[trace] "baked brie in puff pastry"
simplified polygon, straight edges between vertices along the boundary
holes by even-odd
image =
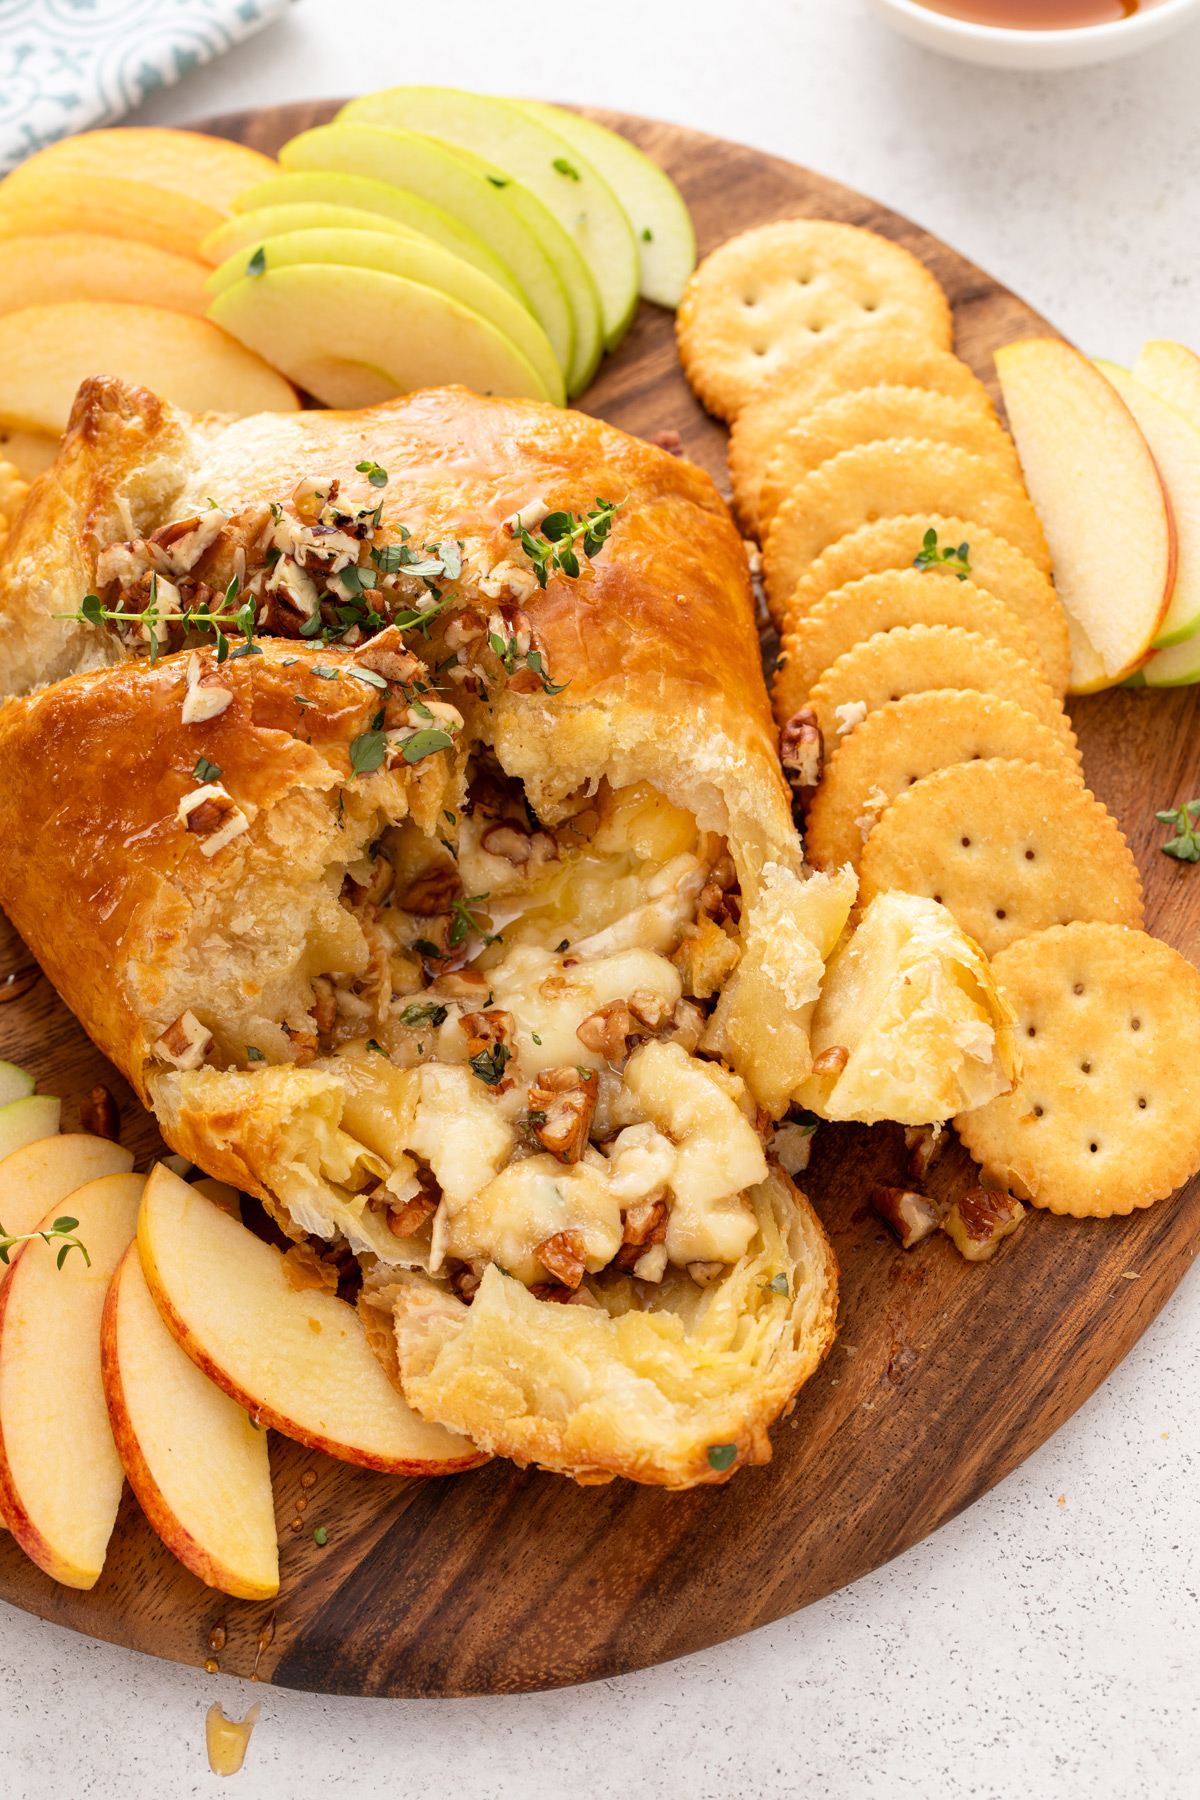
[[[192,420],[122,382],[96,378],[83,386],[58,461],[28,497],[0,571],[0,824],[3,903],[69,1006],[154,1112],[173,1149],[261,1201],[291,1238],[362,1265],[360,1308],[374,1347],[410,1404],[490,1451],[597,1482],[618,1474],[678,1488],[718,1479],[771,1453],[766,1431],[830,1346],[836,1307],[836,1264],[818,1219],[790,1178],[805,1162],[805,1126],[787,1118],[813,1074],[809,1029],[824,970],[855,901],[854,876],[806,873],[776,753],[743,544],[705,473],[582,414],[437,389],[362,412]]]

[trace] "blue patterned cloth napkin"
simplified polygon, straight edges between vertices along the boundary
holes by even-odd
[[[0,0],[0,174],[7,172],[33,152],[72,133],[110,124],[160,89],[172,84],[243,40],[284,12],[289,0]]]

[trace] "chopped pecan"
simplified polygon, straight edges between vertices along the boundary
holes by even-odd
[[[308,1240],[291,1245],[283,1257],[283,1271],[290,1286],[299,1291],[312,1290],[335,1294],[339,1284],[339,1270],[318,1253]]]
[[[923,1182],[933,1164],[946,1146],[948,1135],[944,1122],[905,1128],[905,1148],[910,1151],[909,1164],[909,1175],[916,1182]]]
[[[872,1193],[870,1202],[873,1209],[893,1227],[900,1239],[902,1248],[909,1249],[932,1234],[942,1222],[943,1208],[919,1193],[893,1186],[879,1186]]]
[[[462,1014],[460,1024],[468,1039],[468,1057],[474,1057],[495,1044],[511,1045],[515,1027],[512,1013],[499,1009]]]
[[[297,1031],[285,1025],[284,1029],[289,1040],[294,1064],[299,1067],[303,1067],[315,1060],[319,1051],[317,1034]]]
[[[623,1240],[624,1245],[641,1247],[665,1241],[669,1219],[669,1211],[665,1199],[660,1192],[630,1206],[625,1214]]]
[[[824,754],[823,738],[817,720],[817,714],[812,707],[806,706],[799,709],[783,726],[780,736],[780,757],[785,776],[791,786],[795,805],[802,811],[808,810],[822,777]]]
[[[462,895],[463,890],[456,866],[450,861],[433,865],[412,881],[396,903],[403,911],[427,917],[447,912],[451,904]]]
[[[488,854],[502,857],[518,868],[527,869],[532,873],[549,863],[558,860],[558,847],[553,837],[545,831],[530,832],[514,820],[502,820],[488,827],[481,837],[481,848]]]
[[[359,665],[398,683],[411,682],[421,671],[422,666],[418,659],[405,649],[402,636],[396,627],[392,626],[381,632],[356,654],[355,661]]]
[[[572,1290],[578,1287],[585,1271],[586,1248],[581,1234],[573,1230],[563,1230],[542,1241],[535,1249],[534,1255],[550,1275]]]
[[[213,1045],[213,1037],[190,1010],[185,1010],[152,1045],[154,1054],[183,1071],[199,1068]]]
[[[628,1002],[629,1009],[635,1019],[650,1031],[658,1031],[671,1017],[673,1009],[671,1004],[653,990],[646,987],[638,987],[630,994]]]
[[[318,521],[327,504],[334,502],[340,490],[340,483],[337,478],[308,476],[298,482],[291,496],[291,503],[300,519],[310,524]]]
[[[671,1016],[671,1029],[667,1041],[678,1043],[690,1054],[695,1051],[704,1033],[707,1021],[704,1012],[691,1002],[681,999],[676,1005]]]
[[[80,1104],[79,1111],[81,1126],[84,1132],[119,1143],[120,1131],[118,1110],[114,1096],[106,1086],[98,1083]]]
[[[444,635],[444,643],[447,650],[456,651],[484,636],[486,629],[485,621],[477,615],[468,611],[463,611],[454,615],[447,626]]]
[[[844,1046],[834,1045],[822,1052],[813,1060],[812,1073],[818,1076],[839,1076],[845,1068],[849,1059],[849,1050]]]
[[[532,1284],[528,1290],[533,1299],[569,1305],[575,1297],[575,1291],[567,1285],[556,1282],[546,1282]]]
[[[318,976],[313,978],[311,983],[313,995],[312,1012],[318,1032],[324,1034],[330,1033],[334,1030],[337,1019],[337,996],[332,980],[326,976]]]
[[[459,1298],[469,1304],[481,1284],[486,1264],[480,1262],[477,1266],[470,1264],[461,1264],[450,1273],[450,1285]]]
[[[686,1265],[688,1274],[697,1285],[703,1288],[712,1285],[724,1275],[727,1266],[722,1262],[698,1260]]]
[[[1018,1229],[1025,1215],[1025,1207],[1006,1193],[978,1186],[972,1189],[952,1205],[941,1224],[965,1258],[976,1262],[990,1259],[999,1247],[1000,1242]]]
[[[370,878],[362,884],[349,874],[344,879],[342,893],[356,907],[369,904],[379,906],[394,886],[395,871],[391,862],[385,856],[376,856],[372,864]]]
[[[580,1160],[588,1141],[588,1135],[598,1098],[598,1077],[595,1071],[582,1072],[578,1067],[566,1065],[542,1071],[528,1093],[528,1109],[535,1134],[541,1146],[563,1163],[574,1164]]]
[[[395,1236],[402,1239],[413,1235],[436,1212],[438,1202],[429,1194],[423,1191],[406,1202],[392,1205],[388,1211],[388,1226]]]
[[[628,1055],[630,1038],[638,1035],[638,1025],[627,1002],[618,999],[608,1003],[589,1016],[577,1027],[576,1036],[587,1049],[614,1062],[623,1060]]]

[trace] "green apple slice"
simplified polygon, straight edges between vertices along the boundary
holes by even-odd
[[[636,306],[638,286],[637,246],[629,219],[616,194],[583,154],[541,119],[524,112],[500,98],[446,87],[405,86],[376,92],[348,104],[339,118],[419,131],[487,159],[537,197],[577,246],[590,268],[600,293],[605,347],[613,349],[627,331]]]
[[[1177,558],[1174,583],[1168,608],[1153,642],[1156,650],[1178,645],[1200,631],[1200,433],[1182,413],[1119,366],[1098,358],[1096,364],[1124,401],[1148,443],[1171,506],[1177,537]]]
[[[528,228],[485,175],[469,167],[448,148],[418,134],[350,124],[332,124],[303,133],[281,148],[280,162],[288,172],[325,171],[366,178],[408,190],[445,211],[477,235],[514,276],[551,343],[563,371],[572,368],[576,352],[574,310],[555,267],[538,237]]]
[[[259,277],[244,277],[215,297],[208,317],[242,343],[257,350],[326,405],[352,411],[419,389],[459,383],[479,393],[547,400],[551,397],[529,360],[489,321],[442,292],[408,279],[374,269],[326,264],[301,264],[270,269]]]
[[[555,132],[591,164],[618,197],[633,229],[639,260],[639,291],[646,300],[675,310],[696,264],[696,241],[690,213],[676,185],[659,166],[624,136],[573,112],[539,102],[513,99],[508,103]]]
[[[61,1099],[49,1096],[28,1095],[13,1101],[0,1109],[0,1160],[28,1145],[58,1135],[61,1118]]]
[[[490,322],[522,353],[536,372],[550,398],[559,406],[566,401],[562,374],[547,337],[531,313],[473,266],[430,242],[410,235],[400,239],[372,229],[306,229],[266,237],[252,252],[244,245],[207,278],[207,291],[215,297],[255,271],[249,265],[253,258],[267,271],[299,265],[328,264],[378,270],[439,291]],[[264,215],[245,215],[247,221]]]
[[[1137,685],[1156,687],[1169,687],[1189,685],[1200,682],[1200,631],[1193,638],[1156,652],[1143,666],[1136,677]]]
[[[17,1066],[7,1062],[0,1062],[0,1109],[33,1094],[36,1083],[33,1076]]]
[[[385,235],[418,242],[425,241],[419,233],[380,214],[356,208],[325,203],[306,202],[275,205],[233,217],[217,228],[200,246],[201,255],[215,269],[240,250],[253,248],[267,239],[296,231],[318,229],[340,229],[375,231]],[[513,298],[510,284],[507,290]]]
[[[506,265],[476,235],[442,209],[408,191],[371,178],[315,170],[310,172],[282,173],[247,190],[233,203],[236,215],[287,204],[318,204],[366,212],[390,220],[394,225],[434,241],[481,270],[532,310],[528,299]]]
[[[568,379],[568,390],[573,396],[583,390],[592,379],[604,350],[603,324],[600,295],[589,266],[579,249],[542,202],[524,185],[462,145],[447,146],[456,158],[502,193],[502,198],[540,243],[559,276],[571,307],[576,329],[575,347]]]

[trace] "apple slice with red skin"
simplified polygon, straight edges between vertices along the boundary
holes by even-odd
[[[294,1289],[287,1279],[281,1251],[264,1242],[160,1162],[147,1180],[138,1221],[139,1255],[154,1302],[174,1338],[191,1360],[258,1423],[340,1459],[395,1475],[445,1475],[474,1467],[488,1458],[465,1438],[421,1418],[393,1387],[369,1345],[356,1309],[329,1293]]]
[[[253,1425],[246,1412],[209,1380],[179,1347],[160,1317],[144,1277],[136,1243],[130,1243],[112,1278],[104,1308],[101,1330],[101,1366],[110,1422],[120,1460],[146,1518],[168,1549],[207,1585],[250,1601],[273,1598],[279,1587],[278,1550],[266,1431]]]
[[[1062,341],[1037,337],[1006,345],[996,352],[996,367],[1029,494],[1047,535],[1060,599],[1096,654],[1096,664],[1087,672],[1073,671],[1072,691],[1088,691],[1122,681],[1147,661],[1169,605],[1175,582],[1177,544],[1169,502],[1155,460],[1135,419],[1114,387],[1086,357]]]
[[[134,1234],[144,1176],[111,1173],[90,1182],[67,1196],[39,1221],[38,1228],[49,1232],[58,1216],[70,1216],[89,1257],[57,1240],[30,1239],[16,1251],[0,1293],[0,1499],[8,1527],[25,1553],[56,1581],[82,1590],[93,1587],[101,1572],[122,1493],[124,1474],[109,1423],[100,1367],[100,1327],[105,1298],[113,1271]]]

